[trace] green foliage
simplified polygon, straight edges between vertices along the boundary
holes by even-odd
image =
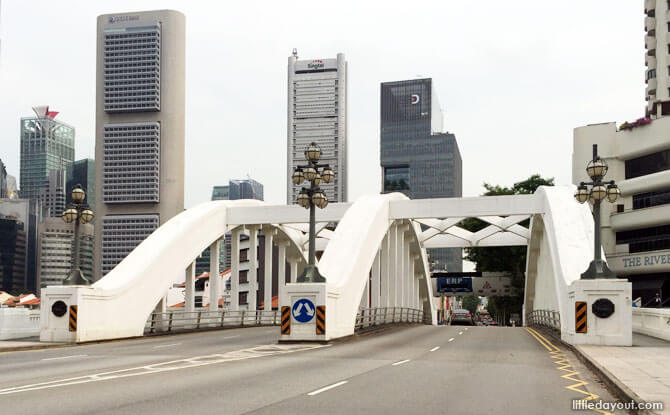
[[[479,305],[480,301],[479,297],[475,295],[471,295],[464,297],[462,301],[463,307],[464,308],[472,313],[476,311],[478,305]]]
[[[521,306],[523,302],[523,292],[525,279],[524,274],[526,263],[526,246],[513,246],[509,247],[467,248],[465,259],[476,263],[476,271],[487,272],[507,272],[511,274],[511,284],[518,294],[510,297],[493,296],[489,298],[488,310],[493,315],[503,314],[507,316],[512,312],[521,313]],[[503,187],[486,183],[482,184],[487,191],[482,196],[514,195],[519,194],[532,194],[541,186],[554,186],[554,178],[543,178],[538,174],[534,174],[527,179],[516,183],[511,187]],[[488,226],[488,223],[475,218],[468,218],[461,222],[460,226],[472,232],[476,232]],[[529,220],[519,223],[523,226],[528,226]]]

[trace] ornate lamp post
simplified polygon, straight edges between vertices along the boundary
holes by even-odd
[[[93,218],[94,214],[88,205],[82,202],[87,195],[81,185],[77,184],[72,190],[71,195],[73,203],[69,204],[62,215],[62,219],[67,223],[75,222],[74,239],[74,244],[72,268],[68,277],[63,281],[63,285],[89,285],[91,282],[82,273],[80,269],[80,248],[79,225],[89,223]]]
[[[299,185],[306,181],[309,183],[309,187],[303,187],[298,195],[297,200],[298,205],[310,210],[309,235],[309,243],[308,264],[302,274],[297,278],[297,282],[326,282],[325,278],[319,273],[315,263],[315,207],[324,208],[328,205],[328,200],[325,194],[319,187],[321,182],[330,183],[333,179],[335,174],[331,168],[326,164],[318,164],[322,152],[316,143],[312,142],[305,151],[306,165],[297,166],[292,175],[292,179],[295,184]]]
[[[588,164],[586,170],[593,182],[582,182],[580,183],[574,196],[579,203],[585,203],[587,200],[593,204],[594,228],[594,258],[585,272],[580,275],[582,279],[616,278],[616,276],[607,266],[606,262],[601,259],[601,239],[600,216],[600,205],[602,200],[606,198],[610,203],[614,203],[620,195],[620,191],[614,181],[602,181],[608,170],[606,162],[599,157],[597,153],[597,145],[593,144],[593,158]],[[591,186],[590,191],[588,186]]]

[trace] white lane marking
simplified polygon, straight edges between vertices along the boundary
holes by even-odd
[[[66,359],[80,357],[87,357],[88,355],[83,354],[81,355],[73,355],[60,357],[48,358],[40,359],[43,361],[58,360],[62,359]]]
[[[435,347],[431,349],[430,348],[430,352],[433,352],[439,349],[440,347],[438,346],[436,347]]]
[[[326,391],[348,383],[348,381],[341,381],[336,383],[322,388],[309,393],[306,395],[313,396],[319,394]]]
[[[449,341],[450,342],[454,341],[455,339],[454,338],[450,338]]]
[[[409,360],[404,360],[397,362],[393,363],[392,366],[395,366],[403,364],[408,362],[411,360],[407,359]]]
[[[154,346],[154,348],[159,348],[170,347],[174,346],[181,345],[181,343],[176,343],[172,344],[162,345]]]
[[[221,339],[230,339],[240,337],[240,335],[233,335],[235,336],[230,336],[224,337]]]
[[[164,372],[187,368],[211,365],[220,363],[250,359],[259,357],[297,352],[331,346],[329,345],[283,345],[269,344],[271,345],[260,346],[218,354],[202,356],[196,356],[189,358],[156,363],[149,365],[98,373],[76,377],[0,389],[0,395],[10,394],[86,383]]]
[[[462,335],[463,334],[462,330],[460,333],[459,331],[459,335]]]

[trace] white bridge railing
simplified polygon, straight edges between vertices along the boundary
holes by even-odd
[[[382,325],[397,323],[416,323],[431,324],[430,317],[424,315],[424,311],[420,309],[401,307],[383,307],[379,308],[361,308],[357,315],[355,329],[360,330]]]
[[[249,326],[268,326],[279,325],[280,319],[279,311],[276,310],[268,311],[261,310],[251,311],[244,310],[238,311],[221,310],[217,311],[199,310],[192,312],[179,311],[160,313],[152,313],[146,323],[145,328],[145,335],[149,335],[158,333],[199,330],[203,329],[244,327]]]
[[[642,334],[670,341],[670,308],[638,308],[632,307],[632,320],[633,332]]]
[[[531,326],[541,326],[560,331],[561,327],[560,313],[558,311],[548,310],[534,310],[526,315],[526,325]]]

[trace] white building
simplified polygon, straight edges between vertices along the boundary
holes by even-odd
[[[38,256],[37,260],[38,278],[38,285],[40,289],[50,285],[62,285],[62,281],[68,277],[72,266],[74,234],[74,223],[66,223],[59,217],[48,217],[38,225]],[[88,224],[80,224],[80,268],[85,277],[92,279],[93,271],[93,225]]]
[[[329,164],[335,173],[335,180],[329,184],[323,183],[319,186],[324,190],[330,202],[347,202],[347,64],[344,54],[340,53],[333,59],[315,59],[299,60],[295,49],[293,55],[288,58],[288,93],[287,136],[287,204],[293,204],[302,186],[296,186],[291,180],[292,172],[297,165],[305,164],[304,150],[312,142],[318,143],[322,152],[320,163]]]
[[[633,284],[633,298],[642,297],[642,305],[649,304],[657,292],[666,300],[670,297],[670,118],[670,60],[668,5],[667,0],[644,0],[645,12],[645,25],[647,118],[641,118],[631,123],[625,122],[618,127],[614,122],[584,126],[574,129],[572,168],[572,180],[574,184],[590,181],[585,169],[587,164],[592,158],[592,145],[597,144],[599,156],[607,162],[609,169],[604,180],[615,180],[622,194],[615,204],[604,201],[601,206],[602,242],[609,268],[621,278],[628,278]]]
[[[182,13],[170,10],[160,10],[102,15],[97,18],[96,93],[96,146],[95,199],[96,203],[95,234],[95,271],[96,279],[107,274],[153,231],[184,209],[185,93],[185,18]]]

